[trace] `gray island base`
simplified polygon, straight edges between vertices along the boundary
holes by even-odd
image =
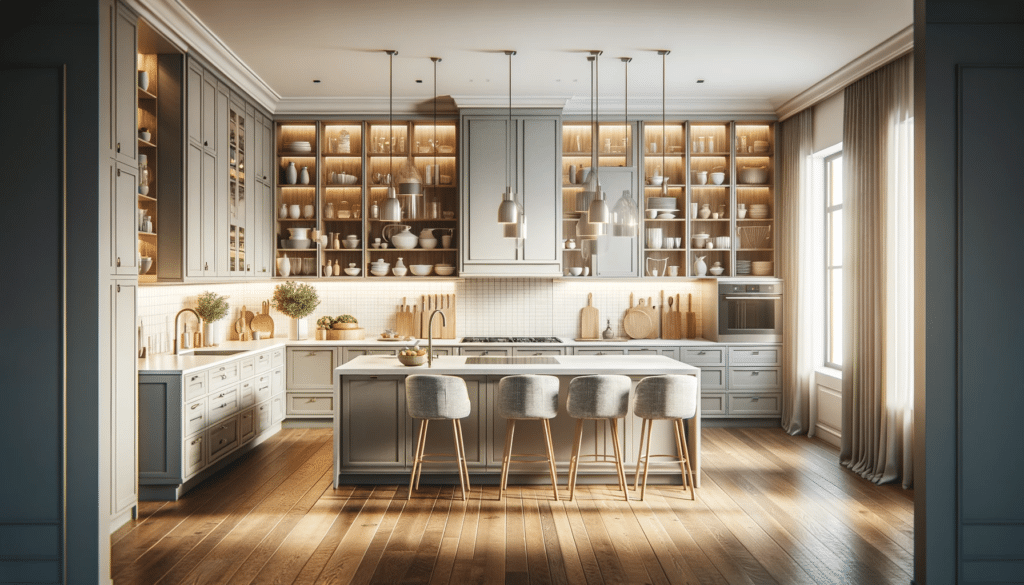
[[[565,405],[569,383],[574,376],[597,374],[619,374],[629,376],[634,384],[645,376],[669,374],[700,376],[699,368],[662,356],[622,356],[553,356],[542,358],[475,358],[471,356],[439,356],[433,360],[433,366],[405,367],[393,356],[359,356],[334,370],[334,485],[371,484],[407,484],[413,458],[415,431],[405,403],[405,377],[412,374],[457,375],[466,381],[472,405],[471,415],[462,422],[467,461],[473,484],[497,485],[500,474],[506,428],[505,420],[495,414],[493,395],[502,376],[517,374],[545,374],[559,377],[559,415],[550,422],[560,482],[564,487],[576,421],[567,414]],[[609,424],[588,421],[585,425],[582,454],[592,456],[581,460],[578,483],[617,485]],[[631,399],[629,412],[619,428],[625,467],[630,484],[636,467],[642,421],[633,415]],[[515,453],[544,453],[544,439],[539,421],[525,421],[516,425]],[[550,484],[546,462],[515,461],[511,467],[509,484]],[[676,442],[671,422],[655,420],[650,454],[676,454]],[[458,484],[458,476],[455,461],[426,464],[421,484]],[[450,425],[432,425],[425,453],[452,454],[454,447]],[[685,423],[696,486],[700,487],[700,410],[695,417]],[[681,483],[680,467],[670,459],[652,459],[649,483]]]

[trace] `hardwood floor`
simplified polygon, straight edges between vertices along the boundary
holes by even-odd
[[[467,503],[453,498],[458,486],[424,487],[406,502],[404,486],[331,486],[332,450],[330,429],[289,429],[280,433],[176,502],[141,502],[139,518],[113,535],[112,562],[115,584],[509,583],[810,584],[906,584],[912,577],[913,493],[894,486],[875,486],[839,467],[835,449],[817,440],[790,436],[778,429],[703,428],[704,478],[695,503],[681,487],[649,485],[645,502],[619,500],[617,486],[578,486],[576,501],[552,501],[550,486],[510,486],[508,496],[497,502],[495,486],[474,486]]]

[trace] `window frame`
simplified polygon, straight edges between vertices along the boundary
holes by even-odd
[[[830,203],[833,199],[832,194],[833,176],[832,165],[835,160],[844,157],[841,149],[824,157],[824,227],[823,231],[824,237],[824,313],[823,323],[824,327],[824,366],[842,371],[842,364],[831,361],[832,352],[833,324],[831,317],[831,301],[833,297],[832,282],[833,271],[837,269],[843,271],[842,258],[837,266],[830,264],[832,253],[832,224],[831,220],[835,212],[843,210],[845,199],[845,192],[841,202],[834,205]],[[842,313],[837,318],[842,319]]]

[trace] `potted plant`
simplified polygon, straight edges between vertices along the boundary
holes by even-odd
[[[227,315],[229,308],[227,301],[228,297],[211,291],[205,291],[198,296],[197,303],[195,310],[203,322],[203,338],[206,346],[217,346],[224,336],[221,320]]]
[[[328,338],[328,331],[331,329],[334,322],[334,318],[330,316],[323,316],[317,320],[316,324],[317,326],[317,331],[316,335],[318,340],[324,340]]]
[[[305,318],[312,313],[319,304],[320,300],[315,288],[308,284],[288,281],[276,286],[273,294],[272,303],[276,309],[291,319],[290,332],[290,338],[297,340],[305,340],[308,335],[308,325]]]
[[[335,329],[353,329],[357,328],[358,323],[356,318],[348,314],[344,314],[334,319],[332,326]]]

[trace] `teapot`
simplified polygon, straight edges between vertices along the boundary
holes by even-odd
[[[411,226],[400,224],[393,224],[384,227],[382,234],[386,240],[390,242],[392,246],[398,249],[410,249],[415,248],[419,240],[417,236],[411,233]]]
[[[430,249],[436,247],[437,241],[431,228],[423,228],[419,236],[419,244],[421,248]]]

